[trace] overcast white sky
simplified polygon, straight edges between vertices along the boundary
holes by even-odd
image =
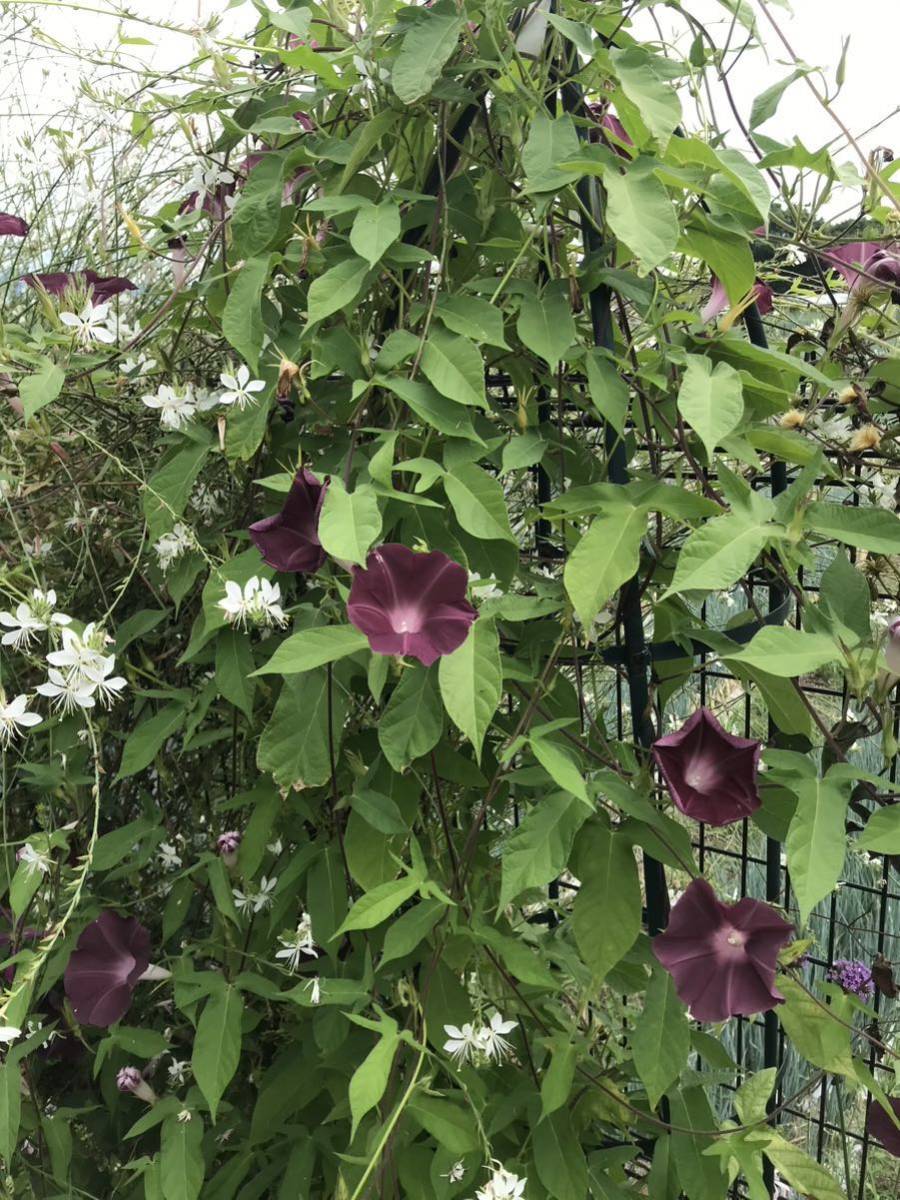
[[[778,0],[769,0],[771,10],[782,25],[798,56],[808,64],[826,67],[832,83],[844,36],[851,35],[846,84],[834,107],[867,150],[879,145],[891,146],[900,156],[900,114],[898,108],[896,35],[900,24],[896,0],[794,0],[793,16],[784,11]],[[0,51],[0,142],[21,132],[21,122],[3,121],[20,98],[37,126],[74,97],[78,78],[77,65],[61,70],[62,53],[30,47],[27,41]],[[812,148],[840,134],[800,80],[786,94],[775,118],[764,126],[762,132],[787,141],[798,135]],[[253,27],[253,6],[222,0],[129,0],[129,8],[152,19],[170,18],[189,28],[221,13],[232,35]],[[791,70],[786,53],[762,17],[759,24],[766,33],[767,56],[747,55],[734,69],[730,80],[741,110],[748,112],[754,96]],[[84,11],[77,14],[24,5],[39,15],[41,26],[65,43],[86,47],[113,44],[119,20]],[[157,66],[177,66],[191,53],[190,38],[129,22],[128,32],[153,39],[153,47],[128,47],[127,53],[139,55]],[[708,26],[719,22],[719,41],[731,19],[718,0],[682,0],[689,11]],[[684,30],[684,23],[660,2],[653,10],[667,34]],[[723,128],[733,130],[733,145],[740,141],[724,102],[716,113]],[[81,0],[93,7],[103,7],[106,0]],[[645,14],[639,29],[652,29]]]

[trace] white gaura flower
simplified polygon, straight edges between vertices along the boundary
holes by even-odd
[[[72,712],[77,708],[92,708],[96,705],[93,694],[94,686],[72,674],[65,675],[51,666],[48,670],[48,681],[37,685],[36,692],[51,699],[57,708],[64,713]]]
[[[109,672],[109,657],[103,653],[103,647],[111,640],[91,622],[80,635],[68,626],[62,629],[62,649],[48,653],[47,660],[51,666],[64,669],[75,677],[78,682],[96,684],[105,679]]]
[[[127,680],[121,676],[112,676],[112,672],[115,668],[115,656],[111,655],[102,659],[102,664],[92,675],[90,681],[93,685],[95,696],[106,706],[111,706],[114,701],[119,698],[120,693],[127,685]]]
[[[218,398],[220,404],[227,406],[236,404],[239,409],[244,409],[247,405],[255,402],[252,394],[263,390],[266,386],[263,380],[251,380],[249,369],[242,363],[235,374],[225,373],[220,374],[220,382],[226,390],[221,393]]]
[[[254,898],[253,905],[253,909],[255,913],[261,912],[271,906],[273,899],[273,893],[277,883],[277,877],[273,877],[269,880],[266,876],[262,876],[259,889]]]
[[[16,1026],[4,1025],[0,1027],[0,1043],[9,1043],[21,1036],[22,1030]]]
[[[521,1178],[502,1167],[498,1166],[493,1168],[492,1177],[484,1187],[476,1191],[477,1200],[519,1200],[523,1195],[528,1178]]]
[[[14,614],[8,611],[0,612],[0,623],[10,631],[0,639],[3,645],[10,645],[17,649],[26,648],[38,633],[45,631],[50,625],[63,627],[71,622],[71,618],[60,612],[55,611],[57,597],[55,591],[49,589],[46,593],[38,588],[34,588],[29,601],[24,601],[17,605]]]
[[[294,934],[287,938],[279,936],[278,941],[283,948],[275,953],[276,959],[284,959],[289,970],[297,971],[304,955],[314,958],[318,957],[312,933],[311,920],[308,914],[304,913],[301,917]]]
[[[13,700],[7,702],[4,693],[0,689],[0,746],[6,747],[25,729],[41,723],[42,717],[38,714],[27,710],[28,697],[24,694],[16,696]]]
[[[47,874],[53,864],[48,854],[38,851],[31,844],[26,842],[17,852],[16,858],[19,863],[25,863],[31,872],[37,871],[42,874]]]
[[[160,569],[165,573],[174,562],[194,546],[194,539],[191,530],[183,522],[177,522],[170,532],[164,534],[154,543],[153,548],[157,555]]]
[[[465,1175],[465,1165],[463,1161],[459,1160],[451,1166],[449,1171],[441,1175],[441,1178],[445,1178],[451,1183],[456,1183],[461,1181]]]
[[[444,1043],[443,1050],[447,1053],[459,1064],[472,1061],[476,1055],[483,1050],[479,1037],[479,1031],[475,1030],[472,1024],[467,1022],[461,1028],[450,1024],[444,1024],[444,1031],[448,1036],[448,1040]]]
[[[161,842],[158,848],[158,855],[161,864],[164,870],[172,870],[182,866],[182,860],[175,846],[166,842]]]
[[[180,1061],[173,1058],[167,1070],[168,1077],[170,1085],[175,1086],[182,1086],[186,1081],[186,1074],[190,1068],[190,1063],[186,1060]]]
[[[304,990],[310,990],[310,1004],[317,1005],[320,1003],[321,995],[321,980],[319,976],[313,976],[304,986]]]
[[[487,1058],[501,1061],[510,1053],[512,1048],[505,1035],[517,1026],[518,1021],[505,1021],[499,1013],[494,1013],[488,1025],[483,1025],[478,1031],[477,1036],[481,1049]]]
[[[63,312],[59,314],[61,322],[68,328],[72,330],[73,334],[82,346],[89,346],[95,342],[111,344],[115,341],[116,335],[106,324],[109,314],[109,306],[106,302],[94,306],[89,300],[79,313]]]
[[[239,627],[253,625],[266,626],[287,624],[287,617],[280,605],[280,587],[266,579],[252,576],[243,587],[235,581],[231,580],[225,582],[225,597],[217,603],[228,622]]]
[[[161,384],[155,394],[146,394],[141,397],[142,402],[146,407],[159,411],[161,428],[177,431],[184,427],[195,415],[197,407],[192,392],[188,389],[179,394],[171,385]]]

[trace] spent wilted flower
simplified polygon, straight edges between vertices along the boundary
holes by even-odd
[[[155,394],[146,394],[141,397],[142,403],[148,408],[159,411],[161,428],[178,431],[193,419],[197,410],[197,405],[192,392],[187,389],[181,392],[169,385],[161,384]]]
[[[108,326],[109,308],[105,302],[93,306],[89,301],[78,313],[68,312],[60,312],[60,320],[67,328],[71,329],[79,344],[86,347],[96,342],[111,344],[115,341],[116,335]]]
[[[827,972],[826,978],[830,981],[836,983],[847,993],[856,995],[865,1002],[871,1001],[875,991],[875,984],[870,967],[863,961],[840,959],[834,962]]]
[[[253,625],[264,627],[287,624],[287,617],[279,604],[281,596],[279,586],[266,579],[252,576],[243,587],[235,581],[229,579],[225,584],[225,597],[218,602],[218,607],[223,610],[226,621],[238,627]]]
[[[296,474],[282,509],[278,513],[255,522],[249,528],[250,537],[268,565],[281,572],[309,573],[318,570],[326,557],[318,536],[318,523],[327,488],[310,470],[304,469]]]
[[[877,449],[881,442],[882,432],[876,424],[868,423],[854,432],[848,444],[849,451],[859,453]]]
[[[707,708],[701,706],[678,731],[654,741],[652,752],[676,807],[687,816],[714,826],[723,826],[749,816],[760,807],[757,779],[761,742],[729,734]]]
[[[657,959],[673,978],[678,996],[689,1008],[694,1020],[719,1022],[740,1014],[745,1016],[769,1010],[784,999],[773,985],[779,949],[790,940],[794,929],[772,907],[747,897],[732,905],[721,903],[706,879],[698,878],[692,882],[672,909],[667,929],[652,940],[652,950]]]
[[[477,613],[466,598],[467,574],[466,569],[441,552],[418,553],[400,544],[386,544],[369,553],[365,568],[355,568],[347,608],[349,621],[367,636],[372,650],[379,654],[408,655],[416,658],[426,666],[456,649],[464,642]]]
[[[220,374],[220,381],[225,390],[218,397],[219,403],[226,406],[236,405],[240,410],[248,405],[256,402],[252,394],[265,390],[265,381],[251,379],[249,369],[242,363],[235,374],[227,373]]]
[[[40,724],[43,718],[39,714],[29,711],[27,707],[28,697],[22,693],[11,700],[7,701],[4,692],[0,688],[0,747],[8,747],[14,739],[26,729]]]

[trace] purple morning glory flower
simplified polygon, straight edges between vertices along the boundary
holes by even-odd
[[[0,213],[0,236],[8,236],[25,237],[29,231],[29,225],[21,218],[12,214]]]
[[[747,897],[732,905],[721,903],[707,880],[700,878],[693,881],[672,909],[667,929],[651,941],[654,955],[673,978],[678,995],[696,1020],[718,1022],[737,1015],[750,1015],[768,1010],[785,999],[773,986],[779,949],[792,938],[793,928],[772,907]]]
[[[710,297],[700,314],[701,320],[705,323],[713,320],[723,312],[730,309],[731,305],[724,284],[713,274],[712,279],[712,289]],[[753,287],[754,299],[760,314],[764,316],[770,314],[773,310],[773,290],[765,284],[757,281]]]
[[[702,707],[690,717],[678,731],[657,739],[651,750],[676,807],[686,815],[713,826],[724,826],[749,816],[760,807],[757,778],[761,742],[729,734],[709,710]]]
[[[894,245],[887,246],[877,242],[849,243],[823,253],[822,257],[842,276],[851,292],[857,292],[864,289],[875,291],[880,287],[900,287],[900,250]]]
[[[469,628],[478,615],[466,598],[468,577],[465,569],[442,552],[419,553],[399,544],[386,544],[369,553],[365,569],[355,568],[347,609],[350,622],[368,637],[372,650],[379,654],[410,655],[429,667],[440,656],[450,653],[464,642]]]
[[[847,993],[856,995],[865,1002],[870,1001],[874,995],[875,985],[871,969],[862,961],[841,959],[835,961],[827,973],[827,980],[836,983]]]
[[[114,276],[105,277],[90,269],[80,272],[57,272],[28,274],[23,277],[24,281],[32,287],[40,287],[51,295],[60,296],[68,289],[78,287],[84,283],[89,286],[93,305],[107,302],[115,296],[129,290],[136,290],[136,285],[127,278]]]
[[[114,911],[104,911],[82,931],[64,972],[64,987],[78,1021],[82,1024],[106,1027],[115,1023],[128,1011],[135,986],[149,968],[150,934],[135,917],[120,917]]]
[[[888,1115],[877,1101],[873,1101],[870,1106],[866,1127],[868,1134],[879,1142],[888,1153],[895,1157],[900,1157],[900,1130],[893,1123]],[[900,1097],[896,1097],[889,1100],[896,1117],[900,1120]]]
[[[250,536],[266,563],[281,572],[313,573],[320,568],[326,556],[318,537],[318,524],[327,486],[306,468],[296,474],[283,507],[279,513],[259,520],[249,527]]]

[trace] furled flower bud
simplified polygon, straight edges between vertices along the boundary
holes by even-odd
[[[117,1088],[124,1093],[132,1093],[149,1104],[154,1104],[157,1099],[155,1092],[144,1079],[139,1068],[132,1066],[127,1066],[120,1069],[116,1078]]]
[[[895,675],[900,675],[900,617],[896,617],[888,626],[888,638],[885,648],[885,656],[890,672]]]
[[[227,868],[232,869],[236,866],[238,850],[242,839],[240,831],[226,831],[217,837],[217,849],[224,864]]]

